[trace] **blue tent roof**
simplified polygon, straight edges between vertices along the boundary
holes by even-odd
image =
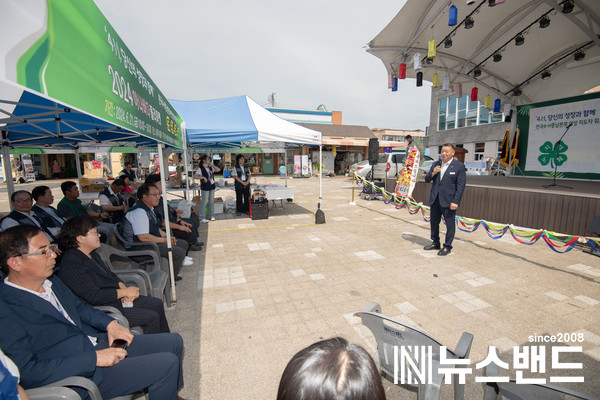
[[[321,144],[321,133],[290,122],[272,114],[246,95],[234,97],[202,101],[185,101],[169,100],[179,114],[184,118],[186,128],[188,145],[203,146],[233,146],[238,147],[247,142],[275,142],[291,144]]]
[[[24,90],[17,101],[5,100],[0,99],[0,110],[6,117],[0,119],[0,128],[3,138],[3,143],[12,147],[24,147],[47,146],[66,148],[75,148],[81,144],[100,144],[109,146],[128,145],[138,146],[143,145],[156,145],[156,140],[133,132],[61,104]]]

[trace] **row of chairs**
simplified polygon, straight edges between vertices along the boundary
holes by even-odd
[[[446,348],[446,354],[441,354],[442,344],[425,332],[404,323],[383,315],[380,304],[371,301],[362,311],[353,314],[361,319],[362,323],[373,333],[377,344],[377,350],[376,363],[382,374],[390,378],[394,376],[395,365],[398,361],[394,356],[394,347],[411,346],[431,346],[431,360],[432,380],[409,385],[417,388],[417,396],[419,400],[439,400],[442,382],[445,376],[441,368],[441,360],[464,360],[468,358],[473,340],[473,334],[464,331],[454,351]],[[513,380],[507,382],[487,382],[484,393],[484,400],[496,400],[499,394],[503,400],[536,400],[540,399],[551,400],[565,399],[564,395],[587,400],[599,400],[585,394],[551,384],[518,384]],[[464,384],[457,383],[455,376],[454,383],[454,400],[464,400]],[[499,376],[499,367],[491,362],[486,368],[486,376],[495,377]],[[422,359],[414,358],[416,370],[428,370],[428,366],[420,365]],[[463,364],[456,363],[455,368],[467,367]],[[427,363],[429,358],[424,358]]]

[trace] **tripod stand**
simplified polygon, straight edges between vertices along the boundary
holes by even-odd
[[[555,187],[561,187],[569,189],[574,189],[571,187],[557,184],[556,181],[557,170],[558,164],[557,162],[560,151],[561,146],[560,145],[562,140],[569,130],[569,129],[573,124],[574,123],[570,123],[566,128],[565,132],[563,134],[558,141],[555,146],[556,148],[556,152],[554,162],[554,171],[553,182],[550,184],[541,186],[544,188]]]

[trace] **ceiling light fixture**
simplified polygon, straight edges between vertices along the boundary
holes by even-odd
[[[476,78],[480,76],[481,76],[482,72],[480,69],[477,69],[473,70],[473,76]]]
[[[490,7],[494,7],[496,4],[495,0],[488,0],[488,6]]]
[[[547,70],[546,70],[542,72],[541,77],[544,80],[546,80],[550,78],[551,77],[551,73]]]
[[[467,5],[471,5],[475,3],[475,0],[467,0],[466,3]]]
[[[473,28],[474,24],[474,22],[473,18],[469,17],[466,17],[464,21],[464,25],[465,29],[469,29]]]
[[[574,60],[576,61],[580,61],[584,59],[585,57],[585,53],[581,50],[574,53]]]
[[[539,27],[543,29],[548,27],[550,24],[551,19],[546,16],[544,16],[539,19]]]
[[[446,38],[444,41],[444,47],[447,48],[451,48],[453,44],[452,40],[450,39],[452,38]]]
[[[515,88],[513,91],[513,95],[516,96],[520,96],[522,94],[522,90],[519,88]]]
[[[520,34],[515,37],[515,44],[516,46],[520,46],[524,44],[525,41],[523,36],[524,35]]]
[[[498,52],[493,54],[493,61],[496,62],[500,62],[502,60],[502,56],[501,53]]]
[[[572,12],[574,8],[574,4],[572,0],[565,0],[562,4],[562,13],[567,14]]]
[[[427,57],[426,60],[426,64],[432,64],[433,62],[433,58]]]

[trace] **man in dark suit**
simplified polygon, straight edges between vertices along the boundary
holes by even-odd
[[[178,399],[177,391],[183,384],[181,361],[184,342],[178,334],[169,333],[134,336],[124,327],[107,315],[88,305],[76,296],[57,277],[52,276],[56,255],[56,248],[37,227],[22,225],[7,230],[0,235],[0,264],[8,277],[0,283],[0,347],[13,360],[20,370],[22,386],[27,389],[51,383],[70,376],[82,376],[90,379],[97,384],[103,398],[111,398],[148,389],[149,399]],[[127,342],[127,349],[110,347],[117,338]]]
[[[430,193],[430,217],[431,235],[432,243],[424,247],[425,250],[439,250],[437,255],[444,256],[451,252],[453,239],[455,234],[455,216],[463,194],[466,183],[466,172],[464,164],[454,159],[453,159],[455,152],[453,144],[447,143],[442,146],[441,156],[441,160],[432,164],[431,168],[425,177],[426,183],[433,182]],[[446,224],[446,233],[444,247],[440,247],[439,225],[443,214]]]

